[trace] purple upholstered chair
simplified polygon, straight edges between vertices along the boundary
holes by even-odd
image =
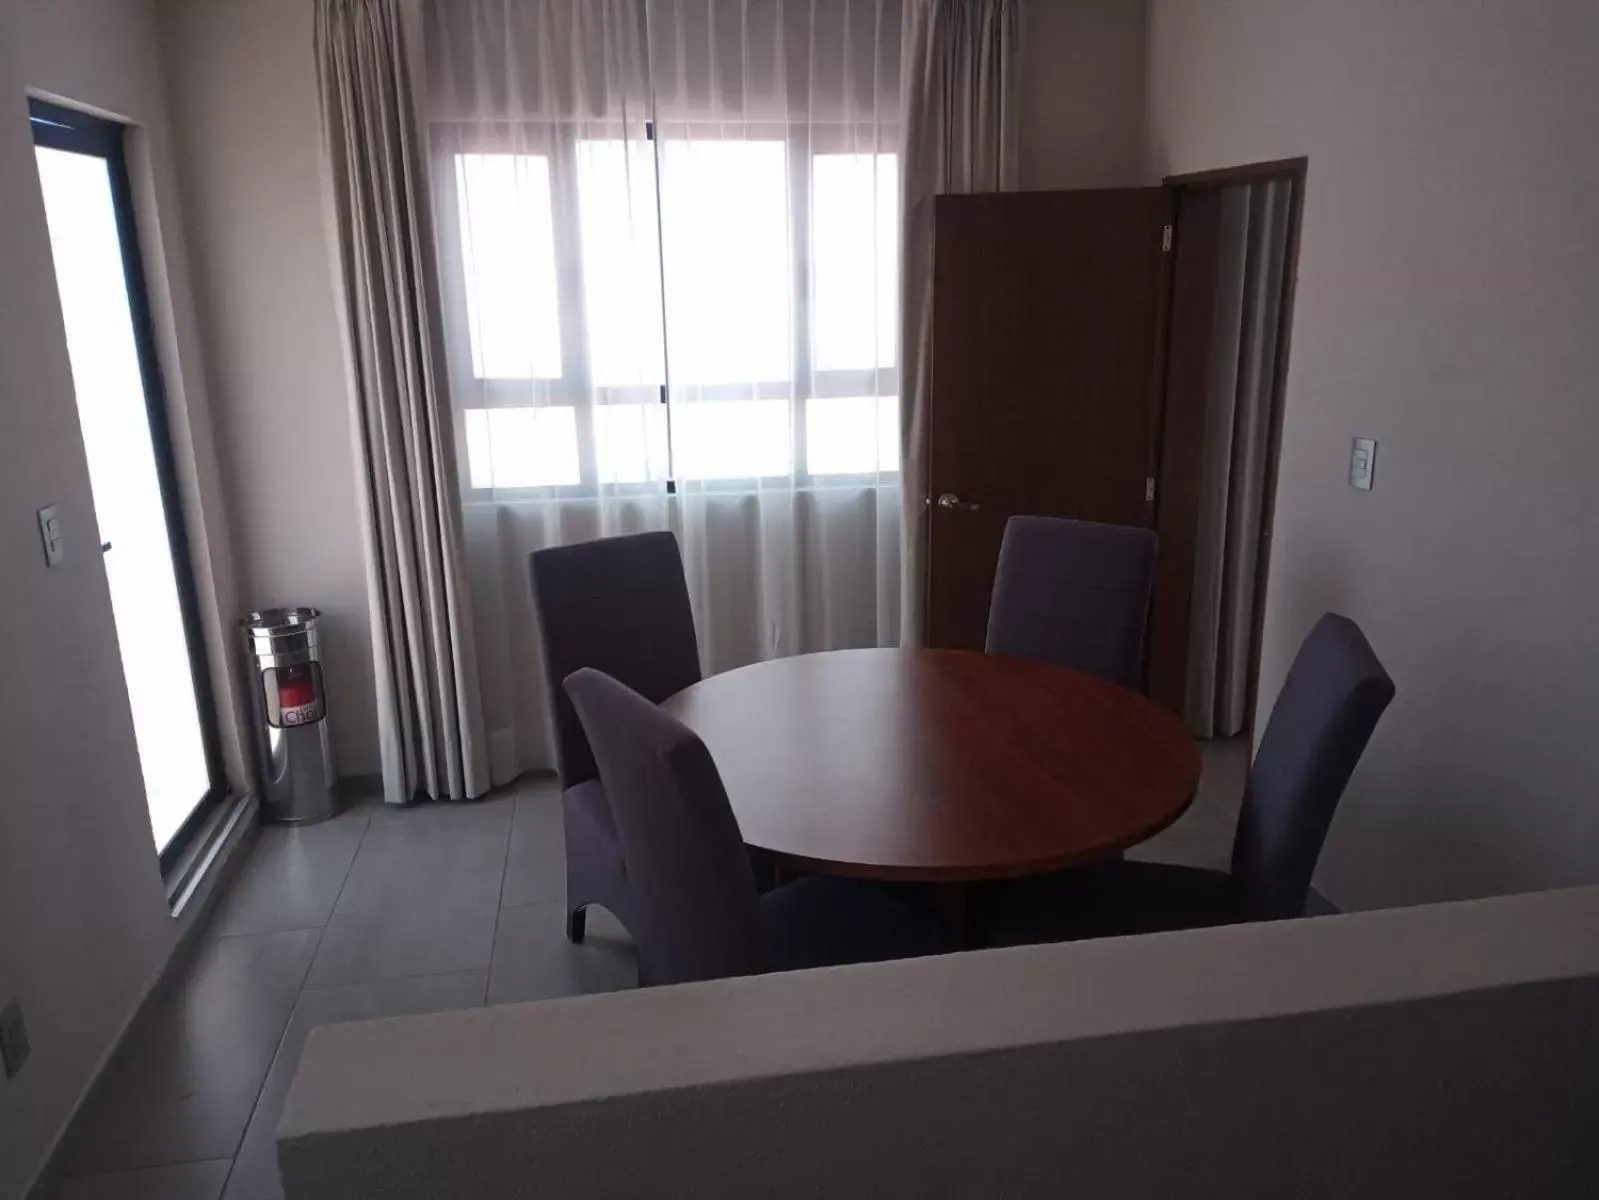
[[[997,942],[1061,940],[1304,916],[1314,869],[1339,799],[1396,687],[1356,624],[1344,616],[1328,613],[1321,618],[1300,649],[1274,707],[1250,771],[1234,841],[1230,872],[1129,861],[1110,862],[1017,883],[1007,894],[993,932]]]
[[[641,983],[655,985],[934,953],[950,948],[947,936],[934,915],[922,911],[907,894],[882,886],[811,875],[758,896],[746,849],[714,761],[704,743],[690,730],[641,695],[599,671],[585,667],[564,681],[593,751],[615,821],[631,894],[631,910],[625,922],[638,947]]]
[[[656,703],[702,679],[697,642],[678,544],[671,532],[651,532],[535,551],[530,558],[533,596],[539,619],[545,673],[557,740],[557,762],[562,788],[567,867],[568,937],[578,943],[584,936],[586,906],[601,903],[630,929],[634,914],[633,897],[606,795],[588,741],[561,681],[582,667],[594,667],[615,677]]]
[[[1148,616],[1156,548],[1156,534],[1146,529],[1038,516],[1012,516],[1005,526],[992,595],[986,649],[1085,671],[1130,688],[1140,687],[1144,634]]]

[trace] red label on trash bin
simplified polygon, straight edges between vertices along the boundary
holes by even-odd
[[[308,666],[298,665],[281,669],[278,678],[278,696],[281,724],[285,726],[295,726],[313,723],[322,718],[324,706],[321,698],[317,693],[315,678]]]

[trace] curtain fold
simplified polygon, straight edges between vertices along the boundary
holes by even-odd
[[[705,670],[715,672],[786,654],[899,641],[898,256],[902,0],[419,0],[420,58],[445,341],[492,779],[497,782],[553,764],[526,556],[544,546],[633,531],[670,528],[680,538]]]
[[[924,639],[928,488],[926,448],[932,345],[934,230],[934,198],[937,194],[1006,191],[1017,187],[1017,118],[1018,60],[1022,37],[1023,0],[906,0],[903,46],[902,107],[905,122],[902,221],[902,323],[903,368],[900,423],[902,472],[901,639],[904,645],[920,645]]]
[[[438,299],[430,217],[411,91],[411,69],[396,0],[317,0],[315,41],[334,248],[361,471],[364,545],[372,609],[385,800],[401,804],[418,796],[458,800],[482,794],[489,785],[472,614],[466,590],[462,531],[457,496],[453,426],[440,384],[441,345],[435,321]]]

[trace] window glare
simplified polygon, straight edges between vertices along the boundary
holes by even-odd
[[[593,386],[659,385],[663,380],[659,258],[652,144],[646,141],[580,140],[576,148],[585,314]]]
[[[663,149],[663,223],[667,277],[667,341],[675,384],[755,383],[787,380],[790,375],[790,258],[786,145],[780,141],[666,141]]]
[[[549,163],[545,156],[500,154],[464,154],[455,156],[457,195],[473,372],[479,379],[551,379],[563,376]]]
[[[743,479],[787,475],[792,467],[788,401],[687,401],[671,407],[672,448],[678,480]],[[480,490],[577,485],[580,481],[575,409],[562,406],[466,410],[464,417],[470,487]],[[807,473],[817,476],[895,472],[899,470],[898,400],[896,396],[811,399],[805,407]],[[667,451],[667,405],[647,404],[600,404],[593,409],[596,471],[600,484],[660,483],[672,477]]]
[[[897,471],[899,467],[899,402],[897,396],[815,399],[808,401],[805,412],[807,466],[811,475],[860,474]]]
[[[815,368],[821,370],[888,368],[894,366],[897,335],[898,243],[898,155],[840,154],[816,156],[813,160],[811,228],[814,289],[812,313]]]
[[[674,404],[671,409],[673,462],[676,478],[687,480],[731,479],[786,475],[793,469],[788,401],[743,401],[691,401]]]
[[[574,408],[569,407],[527,407],[467,410],[465,419],[469,474],[473,488],[516,488],[576,485],[580,480]]]
[[[655,402],[643,404],[600,404],[594,408],[596,470],[599,482],[605,484],[660,482],[670,478],[667,447],[667,414],[665,405]]]

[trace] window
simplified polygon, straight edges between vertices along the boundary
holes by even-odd
[[[121,124],[38,100],[29,100],[37,166],[103,563],[154,842],[163,872],[176,887],[179,861],[225,790],[206,660],[137,238]]]
[[[467,154],[455,158],[467,310],[473,371],[478,378],[529,379],[559,378],[563,375],[548,158],[533,155]]]
[[[659,485],[667,481],[745,481],[788,476],[815,483],[898,470],[898,155],[848,152],[850,128],[837,128],[838,153],[814,127],[801,138],[759,128],[665,129],[659,144],[610,130],[540,125],[516,128],[513,145],[452,144],[448,128],[438,131],[443,177],[455,181],[444,201],[446,287],[456,288],[449,358],[463,427],[463,474],[474,491],[535,488],[591,491],[599,485]]]
[[[833,154],[816,156],[813,167],[815,355],[819,370],[889,368],[895,366],[898,253],[898,167],[896,155]]]

